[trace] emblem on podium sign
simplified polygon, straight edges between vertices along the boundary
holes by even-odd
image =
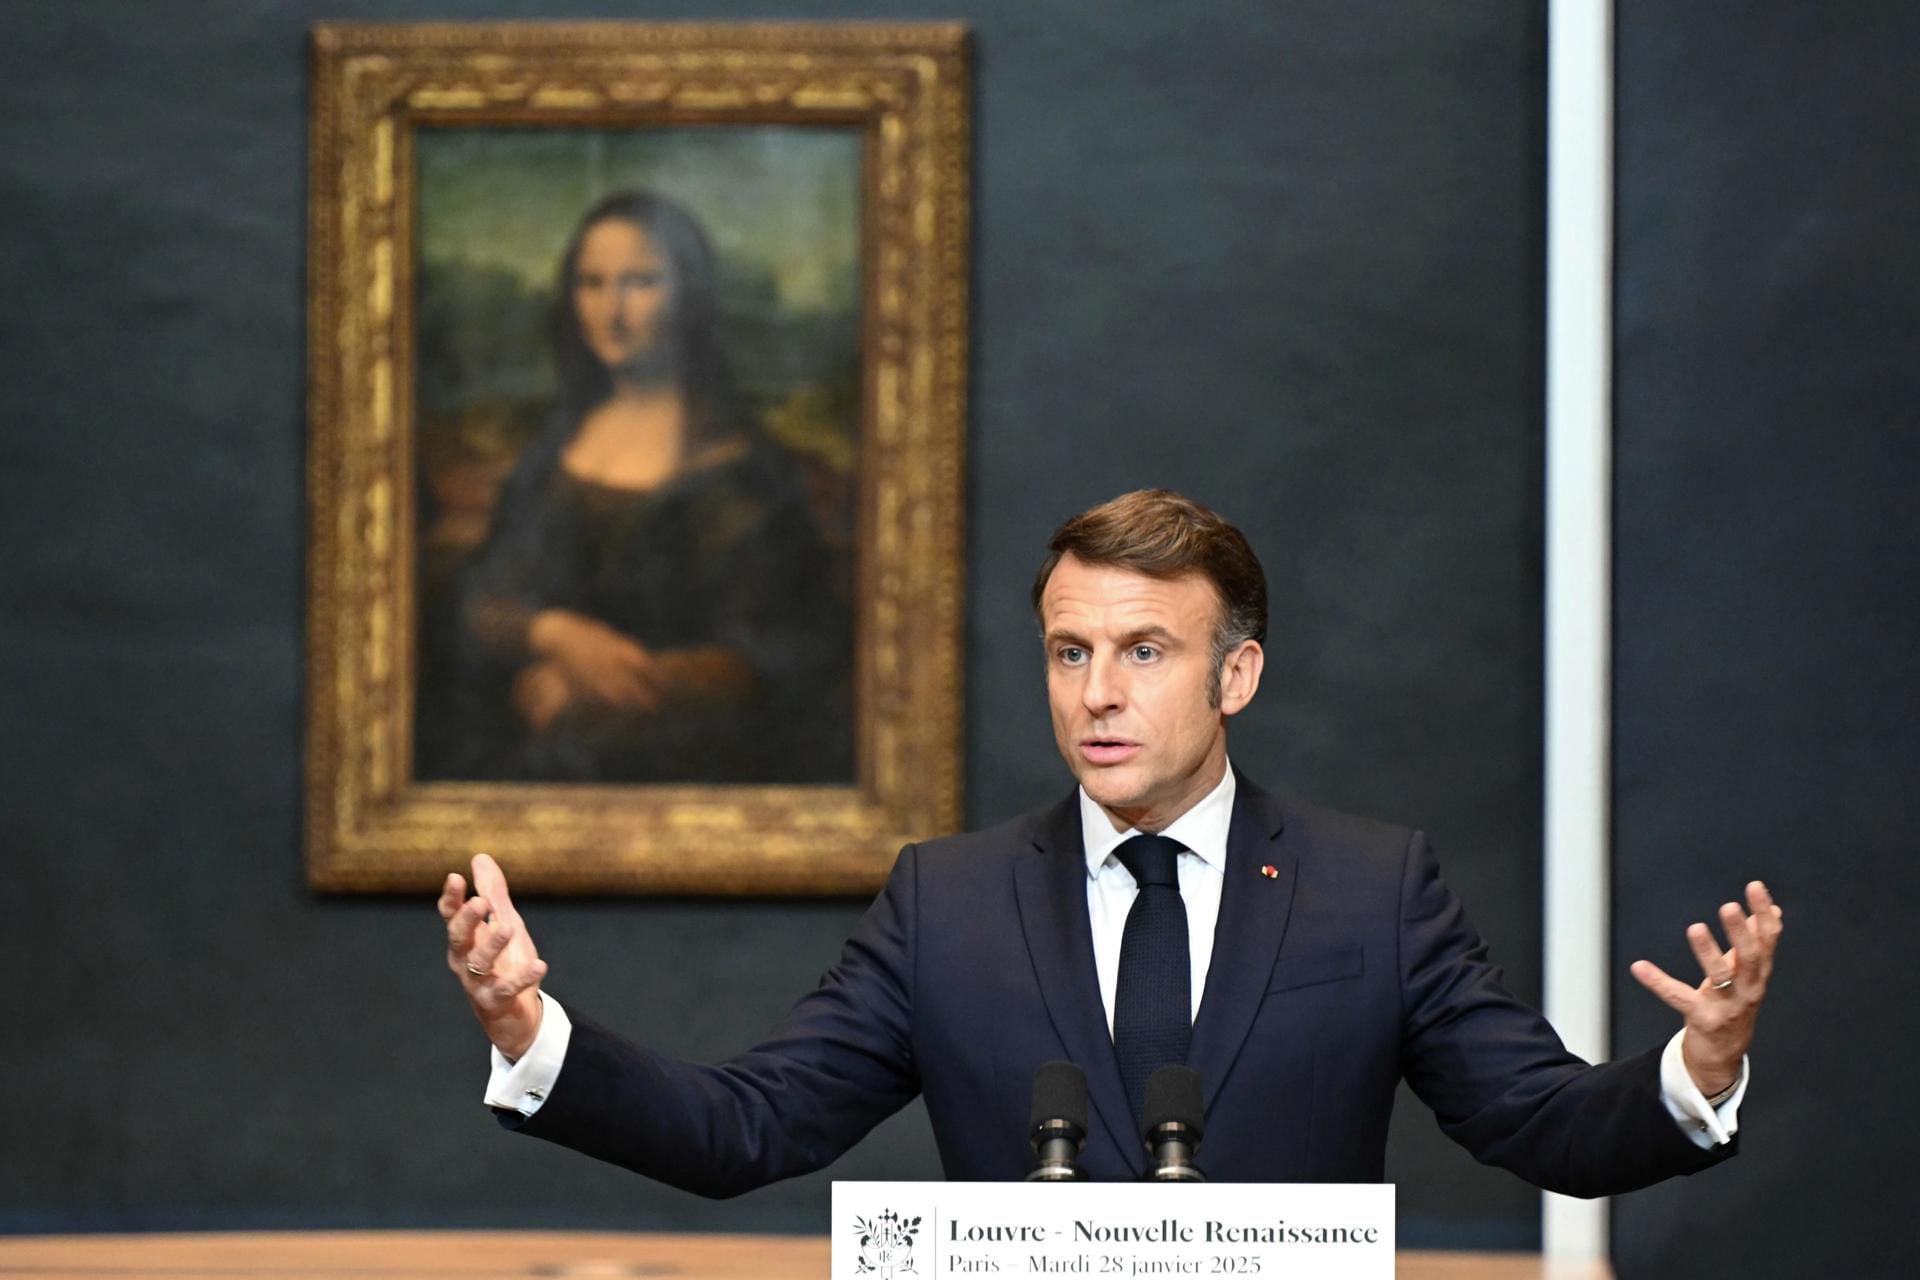
[[[890,1208],[868,1218],[855,1218],[853,1231],[860,1237],[855,1274],[875,1276],[877,1280],[891,1280],[895,1277],[919,1275],[915,1263],[915,1238],[920,1228],[922,1217],[904,1218]]]

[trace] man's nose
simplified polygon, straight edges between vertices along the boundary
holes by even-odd
[[[1096,655],[1090,658],[1088,664],[1088,677],[1083,688],[1083,701],[1086,709],[1097,717],[1106,715],[1124,708],[1125,701],[1124,674],[1117,662],[1110,658]]]

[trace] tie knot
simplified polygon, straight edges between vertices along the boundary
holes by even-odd
[[[1139,887],[1162,886],[1178,889],[1177,860],[1179,854],[1185,847],[1177,841],[1161,835],[1140,834],[1125,840],[1115,851],[1115,855],[1133,876]]]

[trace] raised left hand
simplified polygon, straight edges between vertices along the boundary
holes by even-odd
[[[1773,968],[1774,955],[1783,927],[1783,912],[1759,880],[1746,885],[1748,911],[1730,901],[1717,913],[1730,948],[1723,953],[1706,924],[1696,922],[1687,927],[1687,939],[1705,977],[1697,986],[1685,985],[1648,960],[1636,960],[1630,968],[1635,979],[1686,1019],[1682,1055],[1690,1075],[1702,1092],[1710,1097],[1732,1086],[1738,1077]]]

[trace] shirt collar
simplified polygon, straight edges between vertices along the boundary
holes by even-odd
[[[1226,864],[1226,848],[1236,789],[1235,775],[1229,760],[1222,779],[1215,788],[1160,833],[1179,842],[1216,871],[1224,875]],[[1078,795],[1083,842],[1089,878],[1096,878],[1121,842],[1139,833],[1135,827],[1116,833],[1107,815],[1081,786]]]

